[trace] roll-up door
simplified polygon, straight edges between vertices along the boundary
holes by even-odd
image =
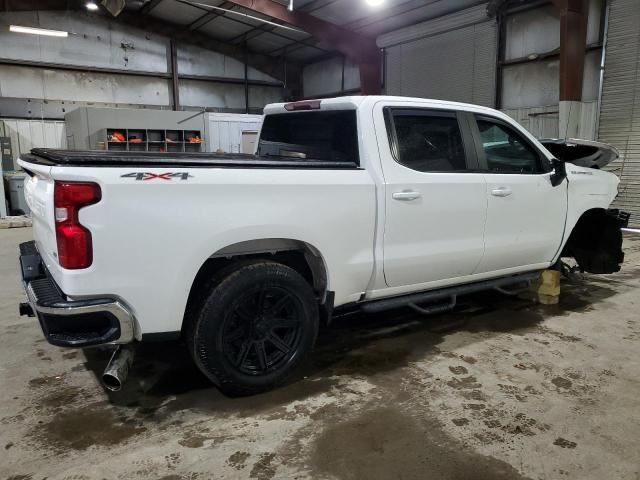
[[[385,73],[385,89],[387,94],[440,99],[467,102],[493,107],[495,98],[495,82],[497,37],[495,20],[488,17],[486,11],[486,3],[475,7],[386,34],[378,38],[378,45],[385,49],[386,60]]]
[[[609,165],[608,168],[621,178],[620,193],[613,206],[631,212],[630,224],[635,227],[640,227],[640,0],[613,0],[610,5],[602,98],[599,122],[599,140],[615,146],[621,154],[620,159]]]

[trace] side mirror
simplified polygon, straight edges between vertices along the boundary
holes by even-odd
[[[560,185],[567,176],[566,170],[566,166],[565,162],[557,159],[553,159],[552,162],[554,173],[550,176],[550,180],[553,187]]]

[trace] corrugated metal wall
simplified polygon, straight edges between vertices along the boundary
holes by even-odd
[[[386,94],[413,96],[468,102],[493,107],[495,100],[495,82],[497,37],[495,20],[487,17],[485,4],[380,36],[377,44],[384,48],[386,53],[385,86]]]
[[[610,5],[601,109],[599,121],[599,139],[618,148],[622,157],[608,167],[621,178],[620,193],[615,203],[616,206],[632,213],[631,223],[636,227],[640,227],[640,0],[613,0]]]
[[[90,67],[114,69],[104,73],[22,65],[0,64],[0,117],[49,118],[62,118],[65,113],[77,106],[91,104],[97,106],[122,107],[149,106],[155,108],[170,108],[171,93],[167,52],[169,39],[161,35],[129,27],[109,18],[82,12],[60,11],[35,11],[31,12],[0,12],[0,59],[9,62],[43,62],[73,67]],[[181,106],[185,109],[207,107],[212,109],[245,111],[244,63],[222,54],[187,44],[179,44],[177,50],[178,73],[185,75],[204,76],[237,80],[239,84],[227,84],[205,80],[179,80]],[[265,104],[283,100],[283,90],[277,86],[251,85],[249,90],[250,108],[261,109]],[[38,26],[68,31],[70,35],[64,39],[11,33],[6,26],[10,24]],[[249,79],[277,83],[276,80],[249,66],[247,73]],[[146,72],[146,76],[134,76],[126,73],[131,71]]]
[[[41,147],[52,148],[66,148],[67,144],[65,129],[65,123],[60,121],[32,120],[14,119],[4,119],[0,121],[0,136],[11,137],[12,150],[14,162],[14,168],[18,168],[15,162],[21,153],[27,153],[33,148]]]
[[[517,121],[534,135],[538,138],[557,138],[559,134],[559,115],[558,104],[539,107],[525,107],[509,109],[503,109],[502,111]],[[581,119],[579,123],[580,130],[577,137],[583,139],[592,140],[596,138],[595,126],[598,107],[598,101],[585,102],[581,111]]]
[[[303,74],[304,96],[309,97],[317,96],[338,95],[343,91],[352,91],[360,87],[359,69],[358,66],[349,60],[342,57],[334,57],[322,61],[307,65],[303,68]]]

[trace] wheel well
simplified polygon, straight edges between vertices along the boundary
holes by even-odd
[[[623,262],[624,255],[621,250],[622,242],[621,226],[618,218],[604,209],[592,209],[583,213],[574,227],[562,252],[561,257],[574,257],[583,271],[594,273],[613,273],[619,271],[619,264]]]
[[[269,260],[283,264],[295,270],[311,285],[321,305],[325,303],[328,297],[327,292],[327,276],[324,262],[317,249],[304,242],[285,239],[266,239],[235,244],[218,251],[203,263],[195,277],[188,297],[185,320],[193,310],[198,309],[200,304],[204,299],[204,294],[211,287],[211,283],[217,281],[228,272],[232,271],[236,265],[254,260]]]

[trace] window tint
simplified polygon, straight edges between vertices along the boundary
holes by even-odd
[[[480,133],[482,145],[485,153],[488,171],[507,173],[536,173],[540,171],[540,157],[524,138],[512,129],[506,126],[484,118],[477,118],[477,122]]]
[[[399,163],[409,168],[423,172],[453,171],[466,169],[465,153],[461,133],[455,114],[439,113],[434,112],[427,114],[393,113],[393,120],[397,142],[397,155]]]
[[[291,157],[330,161],[342,161],[359,163],[357,140],[356,113],[352,110],[347,111],[321,111],[266,115],[262,129],[258,149],[258,155],[276,157],[286,159]]]

